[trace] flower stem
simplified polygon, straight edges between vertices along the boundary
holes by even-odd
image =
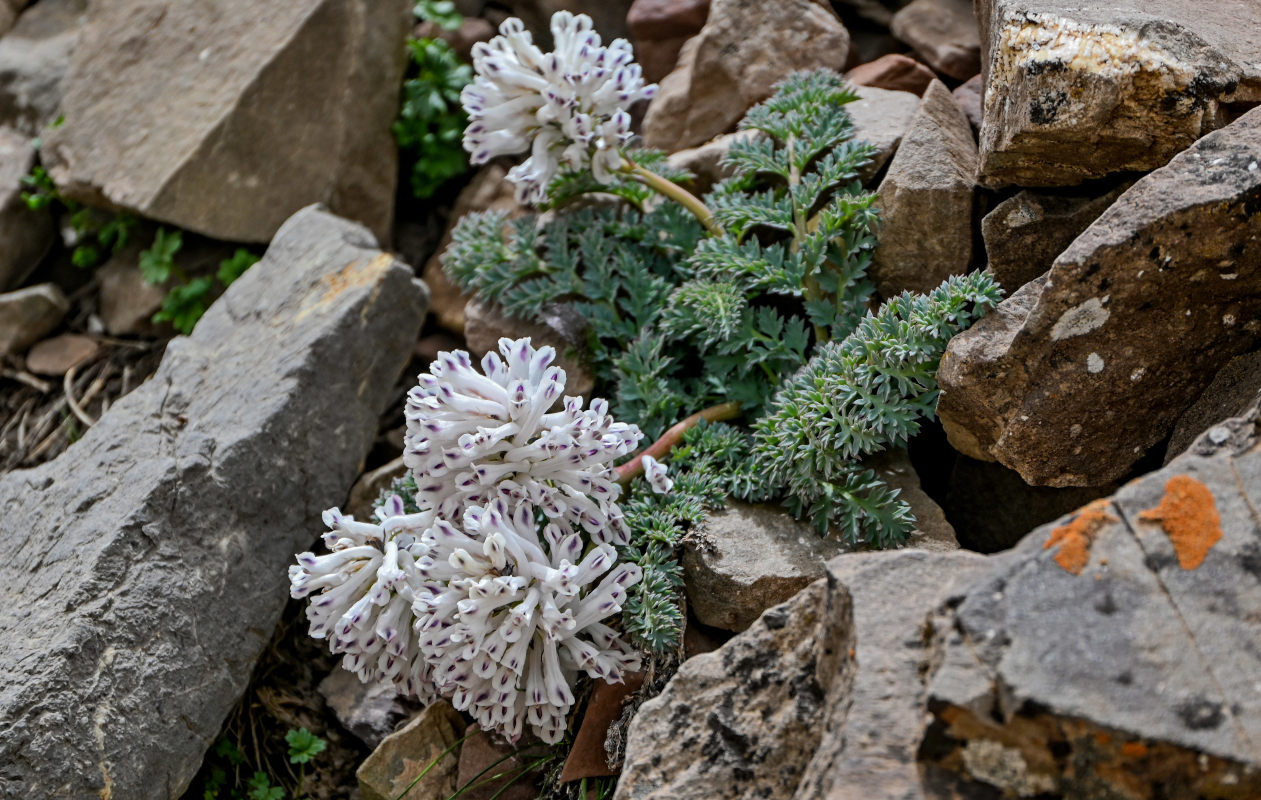
[[[740,403],[732,401],[713,406],[690,416],[673,426],[651,445],[626,463],[616,468],[618,483],[625,486],[644,471],[642,460],[645,455],[660,459],[668,453],[681,441],[684,434],[703,420],[709,422],[725,421],[737,417],[742,411]]]
[[[723,235],[723,230],[717,223],[711,211],[694,195],[673,182],[637,164],[629,159],[624,159],[621,171],[631,175],[639,182],[667,198],[677,202],[693,214],[712,235]]]

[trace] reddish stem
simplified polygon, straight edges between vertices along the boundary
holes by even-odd
[[[684,434],[703,420],[709,422],[725,421],[737,417],[741,412],[740,403],[732,401],[716,405],[692,415],[673,426],[651,445],[624,464],[616,468],[618,475],[618,483],[624,486],[643,472],[642,460],[645,455],[661,460],[680,442]]]

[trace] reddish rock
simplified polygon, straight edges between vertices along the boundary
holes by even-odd
[[[931,67],[948,76],[962,81],[980,72],[980,38],[971,0],[915,0],[895,14],[891,24],[892,33],[913,48]]]
[[[621,716],[624,702],[643,686],[645,675],[643,671],[627,674],[625,682],[616,684],[597,680],[560,777],[562,783],[589,777],[607,776],[617,774],[620,764],[610,768],[605,743],[610,726]]]
[[[459,796],[466,800],[536,800],[539,794],[535,783],[538,773],[522,774],[535,755],[545,752],[546,746],[536,742],[533,746],[526,741],[517,746],[518,755],[510,755],[514,749],[499,738],[490,736],[474,723],[468,726],[464,742],[460,747],[457,788],[470,787]],[[480,784],[473,788],[471,784]]]
[[[982,75],[978,73],[954,89],[952,93],[956,101],[965,112],[974,130],[980,130],[983,114],[984,83]]]
[[[633,38],[637,60],[643,68],[645,78],[652,82],[659,81],[674,68],[683,44],[702,29],[709,15],[710,0],[635,0],[627,14],[627,24]]]
[[[26,368],[36,374],[59,377],[66,374],[71,369],[92,360],[101,350],[99,343],[90,337],[77,334],[64,334],[36,343],[26,356]]]
[[[846,73],[845,77],[851,84],[869,86],[890,90],[905,91],[921,96],[935,77],[934,73],[920,62],[905,55],[890,53],[870,62],[858,66]]]

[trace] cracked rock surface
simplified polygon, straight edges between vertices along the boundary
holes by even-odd
[[[983,320],[950,342],[937,376],[943,392],[937,410],[953,446],[973,458],[999,461],[1036,486],[1097,486],[1122,478],[1148,450],[1160,442],[1231,357],[1255,349],[1261,329],[1261,112],[1260,107],[1203,138],[1168,164],[1137,181],[1060,254],[1045,277],[1028,283]]]
[[[173,339],[155,376],[121,400],[63,455],[45,465],[0,477],[0,510],[7,555],[0,569],[0,666],[0,796],[6,799],[178,797],[188,784],[270,637],[286,600],[286,565],[319,534],[320,512],[345,494],[376,434],[379,413],[409,356],[429,298],[408,268],[380,250],[367,229],[310,206],[284,224],[263,259],[230,287],[201,320],[192,336]]]
[[[1161,786],[1172,789],[1163,797],[1256,797],[1261,791],[1261,636],[1261,429],[1255,405],[1249,415],[1224,422],[1220,434],[1202,436],[1185,456],[1064,518],[1032,531],[1004,561],[1005,567],[969,589],[961,603],[939,623],[935,670],[929,679],[929,706],[934,718],[920,755],[962,775],[1016,794],[1049,793],[1070,797],[1148,798]]]

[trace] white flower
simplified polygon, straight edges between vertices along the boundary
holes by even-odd
[[[641,457],[645,477],[654,492],[658,494],[666,494],[673,488],[674,482],[668,475],[667,467],[648,454]]]
[[[520,202],[539,202],[546,197],[546,188],[563,164],[576,170],[590,167],[596,179],[606,183],[623,162],[618,148],[631,138],[629,107],[638,100],[652,98],[657,86],[645,84],[629,43],[619,38],[604,48],[589,16],[559,11],[550,20],[555,50],[545,54],[537,47],[519,19],[510,18],[501,25],[500,36],[474,46],[472,53],[477,78],[462,91],[461,100],[471,120],[462,141],[474,164],[484,163],[495,156],[530,151],[531,156],[508,172]]]
[[[627,544],[630,534],[616,501],[620,493],[612,463],[635,449],[643,435],[636,425],[615,422],[607,412],[607,403],[597,398],[583,411],[581,398],[565,397],[560,411],[548,411],[563,394],[565,371],[550,365],[556,354],[552,347],[533,348],[529,339],[503,339],[498,343],[504,358],[490,352],[482,361],[483,374],[474,368],[466,351],[442,352],[407,397],[404,460],[416,477],[418,506],[448,520],[461,518],[466,508],[486,505],[499,497],[534,505],[551,520],[583,528],[599,543]]]
[[[402,502],[395,496],[385,505],[395,513],[387,526],[357,521],[334,508],[323,513],[324,522],[331,529],[322,537],[330,552],[319,556],[309,552],[297,554],[297,564],[289,567],[292,597],[301,599],[319,591],[306,607],[312,638],[327,638],[332,653],[343,653],[343,668],[358,675],[362,681],[392,683],[400,692],[420,697],[425,703],[436,699],[429,666],[419,653],[412,604],[422,578],[416,569],[416,558],[424,553],[417,543],[418,533],[429,525],[433,514],[402,517]]]
[[[414,604],[420,650],[431,666],[436,689],[458,709],[472,715],[483,728],[494,729],[516,742],[526,724],[544,741],[552,744],[562,738],[575,698],[571,686],[578,672],[610,682],[622,682],[627,671],[639,668],[639,657],[602,620],[619,612],[627,596],[626,589],[639,581],[642,573],[634,563],[615,566],[616,552],[608,543],[586,548],[580,533],[566,533],[554,522],[546,525],[540,542],[533,507],[523,502],[512,511],[502,498],[485,508],[471,508],[464,516],[463,531],[440,518],[419,540],[426,554],[415,563],[422,578]]]

